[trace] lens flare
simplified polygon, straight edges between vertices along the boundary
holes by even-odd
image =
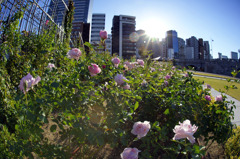
[[[135,32],[134,32],[130,34],[129,37],[130,41],[133,42],[137,42],[139,39],[139,35]]]

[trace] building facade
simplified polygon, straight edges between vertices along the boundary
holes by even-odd
[[[205,59],[206,60],[210,60],[210,56],[211,58],[210,53],[210,46],[208,41],[204,41],[204,51],[205,57],[204,55]]]
[[[174,30],[169,30],[171,31],[167,31],[166,36],[166,41],[167,49],[173,49],[174,51],[174,58],[177,59],[179,58],[179,54],[178,39],[177,32]]]
[[[182,38],[178,38],[178,43],[179,55],[179,59],[185,59],[185,56],[186,52],[185,54],[186,50],[186,47],[185,42]]]
[[[93,0],[73,0],[75,9],[74,12],[74,18],[73,22],[78,22],[89,23],[91,22],[92,14],[92,10]],[[48,12],[50,16],[51,14],[53,18],[56,23],[62,25],[64,20],[64,18],[66,11],[66,6],[68,6],[68,0],[52,0],[50,4]]]
[[[192,36],[191,38],[187,39],[186,40],[186,45],[189,47],[193,47],[194,49],[194,57],[195,61],[197,59],[199,59],[199,45],[198,41],[196,37]]]
[[[198,44],[199,48],[198,46],[199,51],[198,49],[199,54],[198,55],[198,59],[203,60],[205,59],[204,54],[204,43],[202,38],[199,38],[198,40]]]
[[[108,34],[108,37],[105,41],[106,47],[106,51],[108,51],[111,55],[112,53],[112,35],[110,34]]]
[[[194,48],[192,47],[187,46],[186,49],[185,55],[185,59],[192,60],[194,59]]]
[[[99,44],[100,40],[99,32],[102,30],[105,30],[105,14],[99,14],[95,13],[92,15],[91,36],[91,43],[94,44]]]
[[[36,0],[33,2],[30,0],[4,0],[2,1],[0,0],[0,26],[2,26],[3,22],[8,25],[10,22],[13,15],[19,11],[24,11],[24,13],[23,17],[20,21],[19,26],[21,31],[35,32],[38,33],[44,28],[48,14],[46,14],[50,1],[51,0]],[[0,33],[1,35],[1,31],[0,29]],[[25,10],[23,9],[26,8]]]
[[[238,53],[236,52],[231,52],[231,59],[236,60],[238,60]]]
[[[135,27],[136,23],[135,18],[134,16],[122,15],[118,15],[120,16],[115,16],[113,17],[112,30],[112,54],[117,54],[121,57],[129,59],[131,57],[136,55],[136,41],[130,40],[131,35],[135,33]]]

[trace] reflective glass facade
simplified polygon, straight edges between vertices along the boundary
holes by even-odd
[[[73,0],[75,9],[74,12],[74,18],[73,22],[80,22],[89,23],[91,22],[92,12],[92,6],[93,0]],[[50,6],[48,12],[50,16],[51,14],[53,18],[56,23],[62,25],[63,19],[64,16],[66,11],[65,6],[66,5],[68,5],[68,0],[52,0],[50,4]]]
[[[167,43],[167,49],[171,49],[171,47],[174,51],[174,58],[178,59],[179,58],[179,54],[178,39],[177,32],[174,30],[169,30],[171,31],[167,31],[166,39]]]
[[[31,31],[39,32],[42,28],[46,21],[46,16],[47,18],[46,12],[48,9],[48,5],[49,7],[50,0],[20,0],[22,1],[16,0],[3,0],[1,4],[0,21],[0,25],[4,22],[8,23],[11,18],[14,14],[20,10],[23,10],[28,4],[28,8],[25,10],[24,15],[20,22],[20,30]]]

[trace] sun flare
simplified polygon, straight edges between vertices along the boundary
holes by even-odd
[[[148,36],[152,38],[161,38],[161,39],[165,37],[165,34],[166,30],[164,26],[159,22],[157,21],[150,20],[145,23],[146,24],[147,24],[144,28],[145,31]]]

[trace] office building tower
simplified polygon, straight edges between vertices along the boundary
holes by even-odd
[[[77,22],[90,23],[91,21],[92,15],[91,17],[92,11],[91,13],[92,9],[93,0],[73,0],[75,9],[74,12],[74,18],[73,22]],[[68,6],[68,0],[52,0],[50,4],[48,12],[50,16],[51,14],[53,18],[56,23],[62,25],[64,20],[64,18],[66,11],[66,6]]]
[[[236,52],[231,52],[231,59],[236,60],[238,60],[238,53]]]
[[[99,44],[99,43],[101,39],[99,35],[99,33],[101,30],[105,30],[105,14],[98,14],[94,13],[92,16],[91,34],[91,43],[94,44]]]
[[[199,51],[198,49],[199,54],[198,55],[198,59],[203,60],[204,60],[204,43],[202,38],[199,38],[198,42],[199,48],[198,46]]]
[[[185,42],[182,38],[178,38],[178,45],[179,55],[179,59],[185,59],[185,53],[186,49]]]
[[[204,55],[205,59],[206,60],[210,60],[210,49],[209,42],[208,41],[204,41],[204,51],[205,57]]]
[[[221,60],[222,60],[222,53],[219,52],[218,55],[218,59]]]
[[[173,49],[174,51],[174,58],[177,59],[179,58],[179,54],[178,41],[177,32],[174,30],[169,30],[171,31],[167,31],[166,35],[167,49]]]
[[[166,45],[167,47],[166,43],[166,39],[164,37],[161,42],[160,40],[160,45],[159,43],[160,47],[160,56],[163,58],[161,59],[166,59],[167,57],[167,50]]]
[[[194,59],[194,48],[192,47],[187,46],[186,49],[185,55],[185,59],[192,60]]]
[[[108,51],[111,55],[112,53],[112,35],[110,34],[108,34],[108,37],[105,41],[106,47],[106,51]]]
[[[122,15],[118,15],[120,16],[115,16],[113,17],[112,30],[112,54],[117,54],[121,57],[126,58],[131,58],[131,57],[136,55],[136,48],[137,34],[135,31],[135,27],[136,23],[135,18],[134,16]]]
[[[200,58],[199,57],[198,54],[199,56],[199,45],[198,41],[196,37],[192,36],[191,38],[187,39],[186,40],[186,45],[189,47],[193,47],[194,49],[194,58],[195,60]]]

